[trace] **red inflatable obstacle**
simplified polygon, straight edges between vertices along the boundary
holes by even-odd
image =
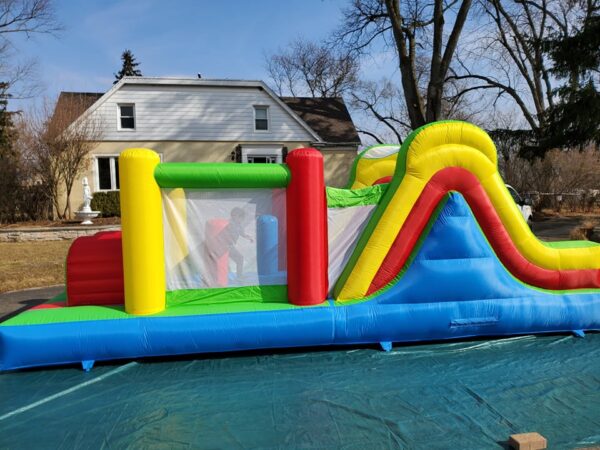
[[[66,269],[67,293],[67,306],[86,305],[108,305],[124,303],[124,288],[122,258],[121,231],[110,232],[101,232],[94,235],[77,238],[70,247],[67,257]]]
[[[286,195],[288,297],[290,302],[297,305],[312,305],[322,303],[327,298],[328,286],[328,271],[327,210],[323,166],[323,156],[318,150],[309,148],[293,150],[288,156],[286,162],[291,173],[291,181],[287,188]]]

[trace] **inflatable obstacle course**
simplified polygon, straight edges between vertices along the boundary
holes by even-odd
[[[600,245],[577,242],[550,245],[537,240],[527,226],[498,174],[495,147],[483,130],[463,122],[438,122],[414,131],[401,146],[378,146],[361,153],[354,164],[349,189],[324,188],[322,155],[314,149],[295,149],[282,165],[160,163],[156,153],[144,149],[125,150],[120,157],[122,231],[75,240],[67,258],[67,297],[24,312],[0,325],[0,370],[27,367],[139,357],[282,347],[379,343],[388,349],[392,343],[469,337],[600,329]]]

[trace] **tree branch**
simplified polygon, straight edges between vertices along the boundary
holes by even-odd
[[[500,89],[512,97],[520,108],[531,128],[533,130],[537,132],[539,128],[534,118],[528,110],[525,104],[516,90],[510,86],[502,83],[489,77],[482,75],[469,74],[465,75],[454,75],[447,77],[446,81],[453,80],[464,80],[473,79],[486,82],[490,86]]]
[[[382,144],[384,143],[383,140],[374,133],[371,132],[363,129],[357,128],[357,131],[358,133],[367,135],[373,138],[378,144]]]

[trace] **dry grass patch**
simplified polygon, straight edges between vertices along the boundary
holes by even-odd
[[[599,224],[599,222],[595,220],[588,220],[583,221],[580,225],[572,229],[570,233],[570,239],[575,240],[597,240],[600,236],[596,237],[594,234],[595,229]]]
[[[7,243],[0,243],[0,292],[4,292],[29,288],[61,284],[65,282],[65,262],[68,249],[71,244],[71,240],[63,241],[43,241]]]

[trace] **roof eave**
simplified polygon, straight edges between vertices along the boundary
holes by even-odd
[[[312,145],[316,147],[354,147],[359,148],[357,147],[361,145],[361,142],[350,141],[348,142],[311,142],[311,146]]]

